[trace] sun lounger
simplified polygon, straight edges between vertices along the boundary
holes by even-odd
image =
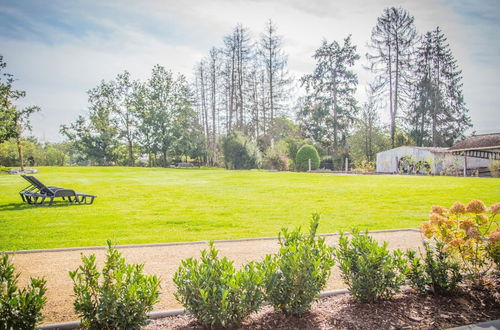
[[[55,198],[61,198],[70,203],[83,204],[88,205],[92,204],[96,196],[88,194],[80,193],[76,192],[72,189],[68,189],[60,187],[51,186],[47,186],[33,176],[25,175],[20,175],[31,184],[19,192],[19,193],[23,201],[34,205],[46,205],[47,200],[49,205],[53,204]]]

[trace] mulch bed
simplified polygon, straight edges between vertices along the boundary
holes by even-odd
[[[477,286],[469,285],[460,287],[453,295],[447,296],[418,295],[409,290],[390,299],[372,303],[359,303],[348,295],[336,296],[322,299],[315,304],[310,312],[301,317],[286,317],[273,311],[270,307],[266,307],[257,313],[251,315],[244,325],[242,329],[440,329],[493,320],[500,319],[500,275],[489,278],[483,285]],[[145,329],[204,329],[196,321],[187,315],[156,320]]]

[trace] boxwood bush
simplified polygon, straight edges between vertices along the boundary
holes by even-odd
[[[329,277],[334,263],[333,256],[333,248],[326,245],[324,238],[317,238],[316,233],[319,222],[319,214],[314,214],[310,224],[309,234],[302,234],[299,229],[290,232],[284,228],[281,232],[279,242],[280,248],[277,254],[267,256],[261,265],[264,271],[264,283],[267,301],[278,311],[287,315],[301,315],[308,311],[320,292],[324,288]]]
[[[307,171],[309,168],[308,164],[310,158],[311,161],[311,170],[315,170],[319,168],[320,160],[319,154],[314,146],[306,144],[301,147],[298,151],[296,156],[295,167],[295,171]]]
[[[181,265],[174,275],[173,280],[177,289],[175,297],[203,326],[215,328],[222,327],[238,327],[250,313],[258,310],[263,302],[262,275],[258,266],[252,262],[243,266],[240,270],[236,271],[232,262],[225,258],[218,258],[218,252],[211,241],[208,250],[202,251],[201,261],[191,258],[183,260]]]
[[[137,330],[148,323],[147,315],[153,308],[154,304],[158,302],[160,283],[156,275],[143,275],[143,264],[126,264],[125,260],[119,252],[111,246],[111,242],[108,241],[108,249],[102,275],[96,268],[96,255],[82,256],[83,265],[74,271],[70,272],[70,276],[74,283],[73,289],[75,297],[74,307],[75,311],[81,318],[81,326],[85,329],[126,329]]]
[[[335,252],[335,256],[341,272],[341,277],[347,285],[352,296],[362,301],[374,301],[381,298],[386,298],[400,291],[400,287],[404,284],[405,280],[404,274],[400,271],[405,267],[406,262],[402,252],[400,250],[396,250],[392,253],[387,250],[387,241],[381,245],[366,233],[362,234],[357,230],[353,230],[352,234],[352,238],[341,233],[338,247]]]
[[[19,275],[15,273],[15,269],[7,254],[0,255],[0,329],[35,329],[37,323],[41,321],[43,317],[41,311],[46,301],[44,295],[46,291],[46,281],[43,279],[30,278],[28,287],[22,289],[18,288],[17,283]]]

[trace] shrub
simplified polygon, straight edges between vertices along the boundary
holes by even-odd
[[[355,169],[356,171],[367,172],[375,172],[376,168],[376,166],[375,162],[371,161],[362,160],[360,161],[355,163]]]
[[[318,169],[320,161],[319,155],[315,147],[311,145],[303,145],[298,151],[296,156],[295,167],[296,171],[307,171],[309,167],[308,164],[310,158],[311,161],[311,169],[314,170]]]
[[[488,241],[486,245],[487,254],[491,261],[495,264],[497,271],[500,271],[500,227],[497,227],[495,230],[490,233],[488,237]]]
[[[268,149],[265,156],[264,160],[268,168],[274,169],[280,171],[287,171],[289,168],[290,159],[286,156],[286,143],[281,141],[272,149]]]
[[[431,292],[434,294],[445,294],[455,289],[462,279],[460,271],[460,265],[455,261],[450,260],[450,256],[444,248],[444,244],[439,241],[434,249],[429,242],[425,242],[425,255],[423,260],[416,256],[415,250],[407,250],[408,266],[406,270],[406,276],[411,286],[420,293],[426,293]]]
[[[19,289],[17,285],[19,274],[15,274],[15,269],[7,254],[0,256],[0,329],[35,329],[37,323],[43,319],[41,311],[46,301],[44,295],[46,291],[46,281],[43,279],[30,278],[28,288]]]
[[[280,171],[287,171],[289,168],[289,159],[286,155],[275,152],[271,152],[271,153],[266,154],[265,160],[268,165],[271,169],[274,169]]]
[[[247,169],[258,168],[260,164],[260,153],[256,145],[240,135],[239,133],[234,133],[223,138],[222,142],[222,146],[224,157],[224,161],[228,169]]]
[[[104,267],[101,275],[97,269],[95,254],[88,257],[82,256],[83,265],[74,271],[69,273],[74,284],[73,289],[75,297],[74,308],[81,319],[81,327],[88,329],[138,329],[147,324],[147,313],[153,309],[154,304],[158,302],[160,283],[156,275],[143,275],[144,265],[140,264],[135,265],[126,264],[125,260],[119,252],[111,246],[108,240],[108,248]]]
[[[500,160],[496,160],[490,159],[490,163],[488,167],[492,177],[499,177],[500,175]]]
[[[316,238],[316,231],[319,224],[319,214],[314,214],[310,224],[309,234],[305,235],[301,234],[300,229],[289,232],[283,228],[279,240],[280,249],[276,255],[267,255],[262,264],[264,272],[264,284],[266,295],[266,299],[276,310],[288,315],[301,315],[309,310],[313,301],[317,298],[319,293],[325,286],[330,275],[333,264],[333,248],[326,245],[324,238]]]
[[[454,203],[449,209],[439,206],[433,206],[430,213],[429,221],[422,223],[421,230],[427,238],[443,243],[445,249],[454,257],[458,259],[464,272],[474,279],[480,279],[491,267],[495,260],[495,251],[500,243],[500,237],[498,225],[495,219],[496,215],[500,212],[500,203],[494,204],[488,209],[481,200],[473,200],[466,205],[459,202]]]
[[[347,285],[352,296],[362,301],[374,301],[381,298],[386,298],[398,292],[401,286],[404,282],[404,275],[399,271],[404,268],[405,262],[402,251],[396,250],[391,254],[387,248],[387,241],[380,245],[367,233],[361,234],[356,230],[353,231],[351,240],[341,232],[338,248],[335,251],[335,256],[338,263],[342,278]]]
[[[177,289],[174,297],[205,327],[226,327],[239,326],[246,316],[259,309],[263,300],[263,294],[261,286],[262,280],[262,274],[255,263],[249,263],[240,270],[236,271],[232,262],[225,258],[220,259],[217,251],[211,242],[208,250],[202,251],[201,261],[191,258],[182,261],[181,265],[174,275],[173,280]]]

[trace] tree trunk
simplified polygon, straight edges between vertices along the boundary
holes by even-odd
[[[434,89],[434,107],[432,117],[432,143],[433,147],[437,147],[439,143],[438,142],[437,121],[437,115],[439,111],[439,102],[440,104],[439,95],[439,90],[440,80],[439,69],[440,65],[439,64],[439,60],[437,60],[436,81],[436,86]]]
[[[272,126],[274,119],[274,107],[273,98],[274,98],[273,91],[274,93],[273,86],[273,68],[272,47],[272,37],[270,34],[269,41],[269,81],[270,109],[270,120],[271,126]]]
[[[228,132],[229,134],[232,130],[232,120],[234,108],[235,82],[235,77],[234,70],[235,72],[235,67],[234,48],[232,52],[231,65],[230,79],[229,94],[229,111],[228,128]]]
[[[16,138],[18,153],[19,158],[20,166],[21,171],[24,171],[24,158],[22,144],[22,140],[20,134],[18,134]]]
[[[129,160],[129,166],[133,167],[135,166],[135,162],[133,152],[133,145],[132,141],[129,136],[128,140],[128,144]]]
[[[338,137],[337,139],[338,131],[338,126],[337,99],[337,79],[336,81],[337,76],[337,72],[333,73],[332,91],[333,95],[332,96],[333,100],[332,104],[333,108],[333,119],[334,123],[333,127],[334,131],[334,149],[337,153],[338,151]]]
[[[393,105],[393,94],[392,73],[392,62],[391,47],[389,43],[388,50],[388,57],[389,89],[389,94],[390,100],[389,104],[390,108],[390,121],[391,119],[390,126],[390,131],[391,147],[394,148],[395,144],[394,142],[395,138],[395,119]]]
[[[167,167],[167,151],[163,150],[165,151],[162,151],[162,165],[163,167]]]
[[[399,67],[399,55],[398,40],[396,36],[396,55],[395,53],[396,59],[396,64],[395,81],[394,102],[394,112],[392,120],[393,126],[392,132],[393,134],[393,141],[394,139],[395,132],[396,126],[396,122],[398,106],[399,81],[399,72],[400,74]],[[394,146],[394,140],[393,142],[393,148]]]
[[[211,165],[214,165],[216,162],[216,154],[217,156],[216,149],[216,82],[215,63],[213,63],[212,74],[212,88],[211,92],[212,102],[212,139],[211,143],[212,153]]]

